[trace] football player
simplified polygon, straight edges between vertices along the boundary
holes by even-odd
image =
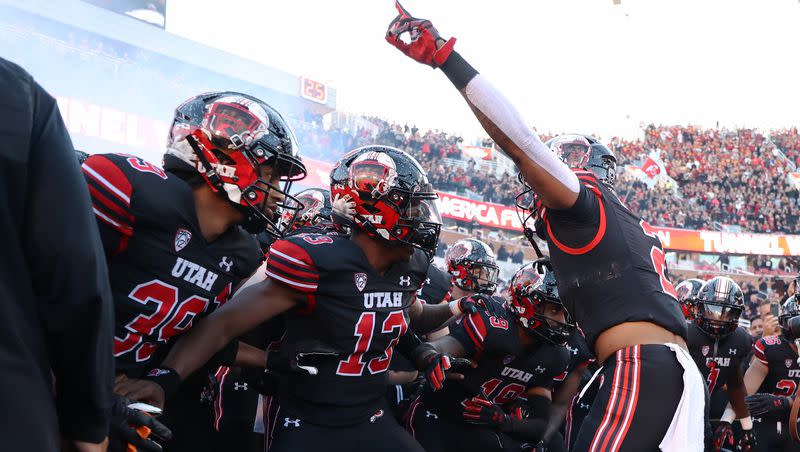
[[[408,429],[427,451],[518,450],[522,442],[539,442],[548,419],[553,381],[564,377],[569,354],[563,346],[569,334],[564,308],[559,299],[553,271],[538,261],[522,266],[511,280],[511,296],[507,304],[485,295],[479,295],[486,308],[463,318],[452,327],[449,335],[424,344],[416,351],[424,361],[426,355],[445,353],[453,357],[465,357],[475,361],[477,367],[463,370],[464,380],[450,382],[437,391],[438,381],[432,381],[410,408]],[[526,409],[532,413],[531,419],[524,419],[512,411],[518,397],[526,397]]]
[[[274,235],[281,236],[276,209],[287,196],[292,181],[304,176],[306,170],[297,155],[297,144],[289,127],[278,112],[262,101],[242,93],[218,92],[192,97],[177,108],[164,158],[164,169],[133,155],[115,154],[96,154],[87,158],[82,167],[108,261],[110,280],[115,303],[116,325],[114,348],[116,371],[120,375],[116,390],[123,396],[128,395],[129,378],[141,378],[148,369],[158,366],[165,355],[163,346],[192,327],[195,318],[204,316],[225,304],[236,286],[256,269],[261,259],[258,244],[252,234],[266,229]],[[179,427],[206,412],[198,403],[199,388],[205,383],[205,375],[197,375],[195,384],[188,385],[161,419],[175,433],[170,448],[198,450],[207,440]],[[241,363],[263,366],[264,352],[242,344]],[[240,347],[233,341],[219,359],[232,364]]]
[[[274,435],[275,417],[280,409],[274,393],[274,375],[264,373],[264,369],[249,367],[245,368],[222,366],[214,374],[213,384],[216,389],[214,393],[213,416],[214,428],[218,433],[215,437],[215,450],[222,452],[230,450],[260,452],[268,450]],[[286,235],[309,233],[325,234],[334,232],[331,215],[330,190],[311,188],[293,195],[301,205],[296,213],[291,209],[284,211],[282,221],[290,227]],[[246,334],[240,339],[249,344],[258,344],[267,351],[268,355],[276,352],[285,333],[285,315],[271,319]],[[262,271],[256,273],[245,285],[261,282],[267,275]],[[293,200],[287,199],[286,203],[292,206]]]
[[[453,286],[451,296],[456,299],[478,293],[491,296],[496,290],[499,271],[493,251],[488,245],[478,239],[468,238],[457,241],[447,249],[444,258],[446,269],[451,278]]]
[[[675,288],[680,306],[685,318],[689,321],[693,321],[696,311],[696,307],[697,295],[700,289],[703,285],[704,281],[695,278],[691,278],[680,282]]]
[[[291,210],[285,212],[283,221],[290,225],[291,234],[310,233],[325,233],[334,229],[332,217],[332,208],[330,191],[326,189],[310,188],[297,193],[295,197],[300,204],[298,212],[294,215]],[[287,203],[292,205],[293,200]]]
[[[743,365],[752,345],[752,339],[746,330],[737,325],[744,307],[743,294],[739,286],[729,278],[720,276],[707,281],[697,292],[695,297],[691,296],[694,316],[688,327],[688,343],[690,352],[706,381],[711,400],[709,418],[713,421],[714,433],[713,437],[715,451],[724,447],[730,449],[735,445],[737,450],[751,450],[755,443],[752,422],[745,401],[746,392],[743,380]],[[743,432],[737,443],[735,444],[732,424],[734,419],[739,419]]]
[[[663,246],[653,228],[625,207],[614,192],[615,162],[609,149],[580,135],[557,136],[547,147],[510,102],[454,50],[455,38],[443,39],[430,21],[413,18],[398,4],[399,15],[390,23],[386,36],[388,42],[416,61],[442,70],[461,93],[488,134],[513,161],[535,194],[531,209],[537,224],[535,232],[547,241],[558,281],[562,301],[584,332],[588,343],[604,366],[602,374],[609,383],[602,386],[576,440],[576,450],[653,450],[657,448],[688,450],[701,450],[703,442],[704,387],[702,378],[686,347],[687,326],[678,304],[674,287],[667,277]],[[598,163],[589,165],[590,158]]]
[[[798,362],[798,351],[796,342],[798,338],[796,325],[800,317],[800,307],[795,296],[791,296],[781,307],[779,318],[781,333],[776,336],[765,336],[757,340],[753,346],[753,358],[745,374],[744,379],[748,394],[747,404],[754,421],[754,427],[758,443],[753,450],[760,451],[800,451],[800,447],[793,442],[790,436],[788,421],[790,408],[800,382],[800,366]]]
[[[266,269],[267,279],[243,290],[236,299],[211,315],[174,346],[161,369],[154,370],[152,378],[159,386],[140,384],[141,392],[157,402],[174,391],[181,379],[199,367],[233,338],[280,313],[287,313],[287,334],[276,357],[287,369],[278,385],[278,398],[281,408],[273,451],[330,449],[343,450],[420,450],[418,446],[385,409],[386,375],[396,345],[408,337],[409,326],[422,333],[440,326],[452,316],[477,309],[467,298],[444,305],[432,305],[416,302],[416,292],[423,283],[438,240],[441,223],[435,203],[437,196],[417,160],[400,150],[377,145],[360,148],[345,155],[332,171],[333,212],[349,222],[352,236],[301,234],[277,241],[270,248]],[[443,374],[450,366],[449,358],[441,353],[425,362],[427,371]]]

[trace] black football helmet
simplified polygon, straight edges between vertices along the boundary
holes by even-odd
[[[429,182],[425,171],[414,158],[402,150],[382,145],[370,145],[349,152],[336,163],[331,173],[331,188],[334,223],[342,227],[361,230],[370,235],[388,241],[406,244],[424,251],[432,260],[437,244],[442,222],[436,204],[438,195]]]
[[[790,339],[796,339],[800,338],[793,333],[793,328],[790,328],[790,323],[793,318],[800,316],[800,303],[798,303],[797,295],[793,295],[785,301],[781,307],[778,321],[784,335]]]
[[[571,168],[581,168],[594,173],[599,181],[613,189],[617,178],[616,171],[617,159],[612,151],[593,137],[588,135],[572,134],[557,136],[544,143]],[[542,206],[532,189],[523,178],[520,172],[517,176],[524,189],[516,196],[515,203],[518,215],[523,226],[523,233],[535,249],[539,247],[534,241],[534,236],[538,236],[542,241],[546,239],[543,229],[543,222],[538,213]]]
[[[613,188],[617,178],[616,171],[617,159],[613,152],[606,146],[590,135],[576,134],[569,134],[555,137],[544,143],[571,168],[581,168],[593,172],[599,180],[609,186]]]
[[[211,188],[236,206],[246,216],[242,227],[254,234],[264,231],[281,238],[286,231],[283,215],[287,212],[297,212],[301,204],[289,194],[292,182],[303,179],[306,175],[306,168],[298,156],[299,145],[290,126],[276,110],[257,98],[237,92],[211,92],[192,97],[177,107],[171,128],[164,163],[166,169],[182,177],[194,177],[199,174]],[[292,200],[291,206],[286,204],[285,199]]]
[[[332,205],[330,199],[330,191],[325,189],[312,188],[299,192],[294,197],[302,204],[296,214],[292,213],[294,209],[288,209],[284,211],[282,220],[284,223],[291,222],[289,228],[293,232],[303,228],[313,227],[323,229],[332,227]],[[294,202],[292,199],[287,199],[286,204],[292,207]]]
[[[499,272],[494,253],[488,245],[477,239],[468,238],[459,240],[447,249],[444,259],[447,270],[451,277],[454,285],[466,291],[492,295],[496,289]]]
[[[697,296],[697,311],[694,322],[709,336],[719,338],[732,333],[737,328],[739,319],[744,309],[743,293],[738,284],[728,277],[718,276],[707,281],[700,289]]]
[[[693,320],[695,313],[696,304],[697,300],[697,296],[704,283],[701,279],[692,278],[680,282],[675,288],[678,295],[678,300],[684,315],[687,320]]]
[[[521,326],[532,332],[550,343],[561,345],[565,344],[571,333],[572,325],[567,322],[569,315],[560,298],[555,276],[548,259],[542,258],[522,266],[512,278],[509,289],[510,297],[508,304]],[[550,317],[552,312],[562,312],[564,321]]]

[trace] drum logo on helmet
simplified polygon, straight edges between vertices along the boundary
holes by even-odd
[[[367,152],[360,156],[351,164],[350,169],[351,176],[350,181],[352,188],[358,191],[371,194],[374,198],[378,198],[388,193],[397,177],[396,165],[392,157],[385,153],[379,152]]]

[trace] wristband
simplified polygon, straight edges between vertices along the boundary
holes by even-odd
[[[753,426],[752,416],[748,416],[743,418],[738,419],[740,423],[743,430],[752,430]]]
[[[181,383],[181,378],[176,370],[166,367],[165,367],[151,369],[143,378],[146,380],[152,381],[160,386],[164,392],[165,399],[168,399],[176,393]]]
[[[729,404],[729,407],[728,405],[720,418],[720,421],[724,422],[733,423],[733,422],[736,418],[736,416],[735,412],[731,406]]]
[[[457,52],[453,51],[444,63],[440,65],[442,71],[459,91],[463,90],[467,85],[479,72],[474,68]]]
[[[459,300],[453,300],[448,303],[449,307],[450,310],[453,316],[459,316],[463,314],[459,302]]]

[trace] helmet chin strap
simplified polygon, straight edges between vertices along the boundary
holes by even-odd
[[[217,172],[208,160],[204,155],[195,137],[191,135],[187,135],[186,140],[205,169],[205,176],[209,181],[214,189],[219,192],[224,191],[223,183]]]

